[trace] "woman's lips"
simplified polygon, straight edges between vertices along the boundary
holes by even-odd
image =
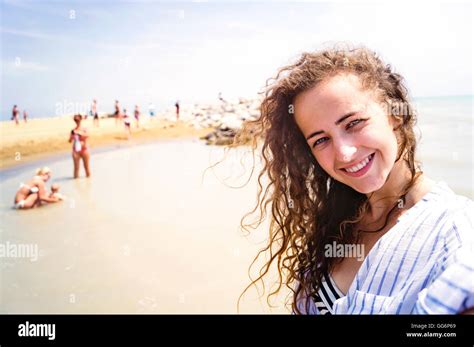
[[[362,168],[358,171],[354,172],[349,172],[344,169],[341,169],[342,172],[347,175],[351,177],[360,177],[362,176],[369,170],[372,165],[375,155],[375,153],[373,153],[367,158],[369,158],[369,162]]]

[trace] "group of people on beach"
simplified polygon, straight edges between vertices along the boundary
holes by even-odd
[[[63,200],[65,198],[59,192],[59,184],[52,184],[50,193],[48,194],[45,184],[51,177],[51,170],[47,167],[43,167],[36,170],[35,176],[25,183],[21,183],[15,195],[14,202],[14,207],[18,209],[28,209],[37,207],[47,203],[55,203]],[[87,119],[87,115],[76,114],[73,118],[76,126],[70,131],[68,142],[72,144],[72,154],[74,170],[73,175],[76,180],[79,176],[81,160],[87,177],[90,177],[90,153],[87,143],[89,136],[87,129],[82,124],[82,120]],[[116,124],[123,120],[127,133],[127,138],[131,137],[131,118],[128,113],[126,108],[122,109],[118,100],[116,100],[114,116],[116,120]],[[93,117],[94,125],[99,127],[99,119],[96,99],[94,99],[91,106],[90,115]],[[140,120],[141,114],[140,105],[135,105],[134,116],[137,128],[140,128]],[[155,107],[151,102],[148,109],[150,117],[155,117]],[[19,111],[16,104],[13,109],[13,119],[18,120]],[[179,120],[179,101],[175,102],[177,120]]]
[[[119,100],[115,100],[113,117],[114,116],[116,120],[116,124],[123,122],[127,133],[127,137],[130,138],[131,134],[131,126],[132,118],[128,113],[126,108],[122,108]],[[83,119],[87,119],[88,116],[92,117],[94,126],[99,127],[99,117],[97,101],[96,99],[93,99],[90,109],[88,113],[84,114]],[[13,105],[12,114],[11,119],[19,126],[20,113],[21,113],[17,105]],[[141,111],[140,106],[136,103],[134,111],[134,118],[136,122],[136,127],[140,128]],[[151,119],[154,119],[156,114],[155,106],[151,101],[148,106],[148,112]],[[179,121],[180,111],[180,102],[176,101],[174,105],[176,110],[176,120]],[[28,112],[24,109],[23,114],[24,123],[26,123],[28,118]]]
[[[126,108],[122,109],[119,101],[115,99],[115,106],[114,104],[115,110],[114,115],[117,125],[121,122],[124,124],[128,140],[131,136],[131,124],[132,120]],[[139,105],[135,105],[134,116],[136,123],[136,127],[138,128],[140,127],[140,123],[141,113]],[[153,112],[150,111],[150,117],[153,114],[154,117],[154,109],[153,107]]]
[[[43,167],[36,170],[35,176],[25,183],[21,183],[15,195],[14,202],[15,209],[29,209],[41,206],[45,203],[55,203],[64,200],[64,196],[58,192],[60,188],[58,184],[52,184],[50,193],[48,193],[45,184],[51,177],[52,173],[50,168]],[[68,143],[72,143],[72,155],[74,167],[74,177],[76,180],[79,176],[80,164],[82,160],[87,177],[90,177],[90,153],[87,144],[87,140],[89,136],[86,128],[81,125],[83,117],[77,113],[73,118],[76,126],[70,131]]]
[[[19,120],[21,112],[18,107],[17,105],[14,105],[12,110],[12,114],[11,119],[12,120],[17,124],[15,125],[19,125]],[[28,114],[27,110],[23,110],[23,118],[25,123],[27,123]]]
[[[130,139],[131,135],[131,128],[132,118],[129,114],[126,108],[122,108],[119,100],[115,100],[114,110],[114,116],[116,120],[116,124],[123,122],[126,130],[127,138]],[[140,129],[140,121],[142,113],[140,107],[137,103],[134,110],[134,118],[136,123],[136,127]],[[150,118],[154,120],[155,114],[155,107],[153,103],[149,103],[148,108]],[[176,114],[176,120],[179,121],[180,109],[180,105],[178,100],[175,104]]]

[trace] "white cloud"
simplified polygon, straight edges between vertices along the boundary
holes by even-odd
[[[38,62],[27,61],[23,61],[20,57],[16,57],[15,60],[3,60],[1,64],[2,64],[2,72],[6,73],[26,71],[46,71],[50,69],[49,67],[45,65]]]
[[[55,40],[59,38],[59,36],[46,34],[35,31],[27,31],[1,27],[0,30],[1,33],[8,34],[36,39],[47,40]]]

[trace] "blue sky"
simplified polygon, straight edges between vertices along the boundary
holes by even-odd
[[[380,4],[372,1],[362,3],[218,2],[162,2],[152,1],[130,2],[104,1],[23,1],[1,0],[1,119],[8,117],[13,103],[29,110],[33,116],[55,115],[58,103],[89,103],[93,97],[98,98],[100,111],[112,111],[115,98],[129,108],[137,102],[144,107],[151,101],[158,105],[172,105],[177,98],[183,103],[213,101],[220,91],[227,97],[250,97],[256,94],[279,67],[292,61],[302,52],[340,41],[363,44],[377,51],[406,77],[412,96],[472,95],[472,7],[471,3],[401,2]]]

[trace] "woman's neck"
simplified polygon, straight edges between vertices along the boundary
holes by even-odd
[[[400,203],[401,202],[396,201],[405,193],[404,190],[412,178],[411,173],[405,162],[403,160],[399,160],[394,166],[387,180],[381,189],[367,195],[369,201],[370,207],[367,218],[375,222],[384,216],[393,208],[395,204],[401,204],[397,207],[407,209],[414,205],[423,196],[425,184],[425,176],[420,172],[412,187],[406,193],[404,201]]]

